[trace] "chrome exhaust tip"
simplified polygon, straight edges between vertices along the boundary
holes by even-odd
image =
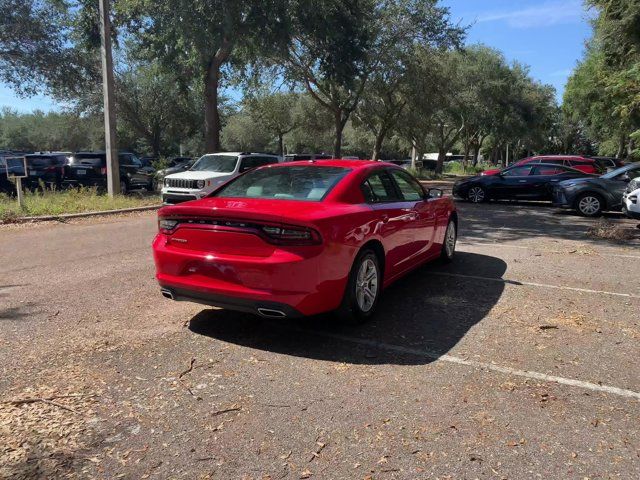
[[[268,318],[286,318],[286,314],[282,311],[264,308],[258,308],[257,310],[259,314],[263,317]]]
[[[168,289],[162,288],[161,291],[162,295],[166,298],[173,300],[174,298],[172,291]]]

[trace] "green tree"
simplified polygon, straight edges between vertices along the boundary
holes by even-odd
[[[281,92],[277,92],[272,94],[261,94],[249,96],[245,101],[249,114],[260,127],[277,138],[277,150],[280,155],[284,155],[284,136],[294,130],[298,123],[298,119],[295,114],[295,107],[301,95],[291,92],[285,93]]]
[[[117,76],[117,110],[120,135],[124,137],[123,132],[130,132],[130,137],[140,142],[145,150],[149,149],[154,156],[175,152],[181,140],[194,134],[197,130],[197,123],[200,119],[198,111],[189,100],[188,92],[181,91],[178,87],[178,81],[175,76],[162,71],[157,64],[143,65],[145,64],[128,64],[128,69]]]
[[[345,2],[338,0],[299,0],[292,2],[292,28],[295,33],[283,63],[286,77],[302,86],[320,106],[331,115],[334,128],[334,156],[339,158],[341,154],[343,130],[352,113],[357,106],[365,86],[371,67],[370,51],[374,41],[374,20],[380,13],[376,0],[364,0],[356,2]]]
[[[390,0],[382,3],[379,16],[376,22],[376,35],[371,55],[375,60],[364,92],[356,112],[356,125],[364,126],[374,137],[372,159],[377,160],[380,155],[385,138],[392,133],[407,104],[406,91],[407,83],[411,81],[409,71],[415,49],[419,46],[437,49],[449,48],[460,44],[464,34],[464,29],[452,24],[449,19],[449,9],[438,6],[436,0]]]
[[[283,48],[289,36],[287,5],[284,0],[237,0],[232,2],[224,0],[123,0],[120,8],[126,11],[135,19],[133,32],[142,46],[145,54],[150,58],[157,58],[168,71],[178,71],[182,78],[189,81],[193,79],[199,83],[204,100],[204,115],[205,145],[207,152],[220,150],[220,137],[221,121],[219,107],[221,85],[234,66],[243,65],[265,52],[274,53]]]

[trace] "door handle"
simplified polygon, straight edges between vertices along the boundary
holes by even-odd
[[[519,180],[519,183],[525,183],[528,181],[526,180]]]

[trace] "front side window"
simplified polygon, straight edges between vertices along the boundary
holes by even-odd
[[[238,161],[238,157],[233,155],[229,155],[209,154],[202,157],[192,166],[190,170],[195,171],[205,171],[221,173],[230,173],[234,172]]]
[[[272,168],[264,168],[253,170],[239,177],[215,193],[215,197],[250,198],[279,199],[288,200],[321,201],[350,170],[345,168],[337,167],[293,166],[285,166]]]
[[[392,176],[396,182],[405,201],[419,201],[423,199],[424,195],[424,191],[418,182],[406,172],[398,171],[391,171]]]

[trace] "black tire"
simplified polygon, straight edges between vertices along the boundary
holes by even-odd
[[[455,256],[455,249],[457,241],[457,229],[456,222],[452,219],[450,219],[447,228],[445,235],[444,241],[442,246],[441,253],[440,257],[443,262],[448,263],[452,262]],[[451,242],[450,235],[453,235],[452,245],[448,244],[448,241]]]
[[[472,185],[469,189],[467,193],[467,200],[473,203],[482,203],[488,201],[488,196],[487,192],[485,188],[479,185]]]
[[[596,193],[586,192],[578,196],[575,202],[575,207],[580,215],[591,218],[600,216],[605,208],[605,201],[602,196]]]
[[[364,249],[358,255],[352,267],[341,305],[337,311],[338,315],[343,322],[354,325],[361,324],[371,319],[374,315],[379,300],[382,287],[382,271],[378,257],[372,250]],[[358,299],[359,292],[358,279],[361,269],[373,266],[375,267],[376,281],[376,286],[373,301],[369,300],[370,306],[363,308],[362,303],[362,298]],[[366,263],[368,267],[362,267]]]

